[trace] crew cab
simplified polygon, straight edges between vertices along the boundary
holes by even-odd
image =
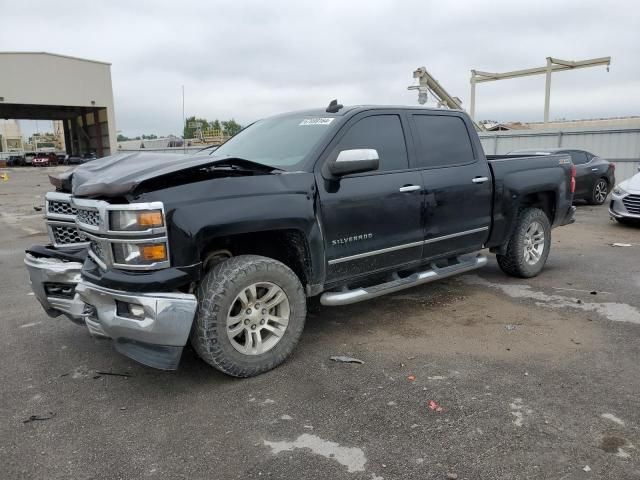
[[[343,107],[334,101],[325,109],[282,114],[253,123],[213,152],[206,150],[192,157],[179,154],[127,153],[96,160],[51,178],[57,190],[47,195],[46,218],[53,244],[28,248],[25,259],[36,296],[50,316],[64,315],[88,328],[92,334],[113,339],[116,350],[142,363],[160,369],[175,369],[189,339],[202,360],[231,376],[248,377],[272,369],[290,356],[303,331],[309,297],[318,297],[324,306],[338,306],[358,302],[481,267],[486,264],[485,248],[496,254],[499,265],[508,275],[531,277],[541,272],[551,248],[551,228],[573,222],[575,170],[568,155],[486,157],[470,118],[462,111],[404,107]]]

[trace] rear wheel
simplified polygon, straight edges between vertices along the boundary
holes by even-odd
[[[550,250],[551,240],[551,228],[549,220],[545,212],[537,208],[528,208],[521,210],[516,221],[516,225],[508,243],[506,254],[496,256],[500,268],[509,275],[524,278],[528,278],[538,275],[545,265]]]
[[[593,205],[601,205],[605,202],[608,195],[608,182],[603,178],[601,178],[596,181],[592,190],[590,200],[589,198],[589,203]]]
[[[207,363],[229,375],[239,377],[251,377],[275,368],[291,354],[303,331],[306,314],[306,299],[300,280],[287,266],[273,259],[252,255],[243,255],[220,262],[208,272],[198,288],[198,309],[191,334],[191,342],[199,356]]]

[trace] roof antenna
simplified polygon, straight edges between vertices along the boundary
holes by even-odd
[[[327,113],[337,113],[341,108],[342,110],[343,106],[344,105],[338,104],[337,99],[333,99],[330,103],[326,110]]]

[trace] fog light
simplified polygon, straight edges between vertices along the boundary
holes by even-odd
[[[145,314],[144,307],[140,305],[116,300],[116,305],[117,315],[121,317],[126,317],[138,320],[141,320],[145,318]]]
[[[145,316],[145,312],[143,307],[139,305],[131,304],[129,304],[129,311],[133,317],[143,317]]]

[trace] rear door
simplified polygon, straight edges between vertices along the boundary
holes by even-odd
[[[340,151],[359,148],[376,149],[381,160],[378,171],[347,175],[338,179],[328,179],[322,176],[321,169],[316,170],[321,206],[321,214],[327,261],[327,281],[329,282],[396,268],[419,261],[421,257],[423,236],[422,223],[422,178],[419,171],[409,171],[407,141],[407,125],[400,112],[387,110],[383,113],[366,113],[357,115],[346,124],[329,146],[323,162],[336,157]]]
[[[491,209],[493,188],[488,164],[479,148],[473,145],[468,129],[471,123],[466,123],[462,116],[453,112],[421,112],[410,114],[415,147],[415,154],[412,159],[412,166],[420,170],[425,190],[424,239],[423,258],[427,259],[435,257],[447,256],[481,249],[487,239],[491,222]]]

